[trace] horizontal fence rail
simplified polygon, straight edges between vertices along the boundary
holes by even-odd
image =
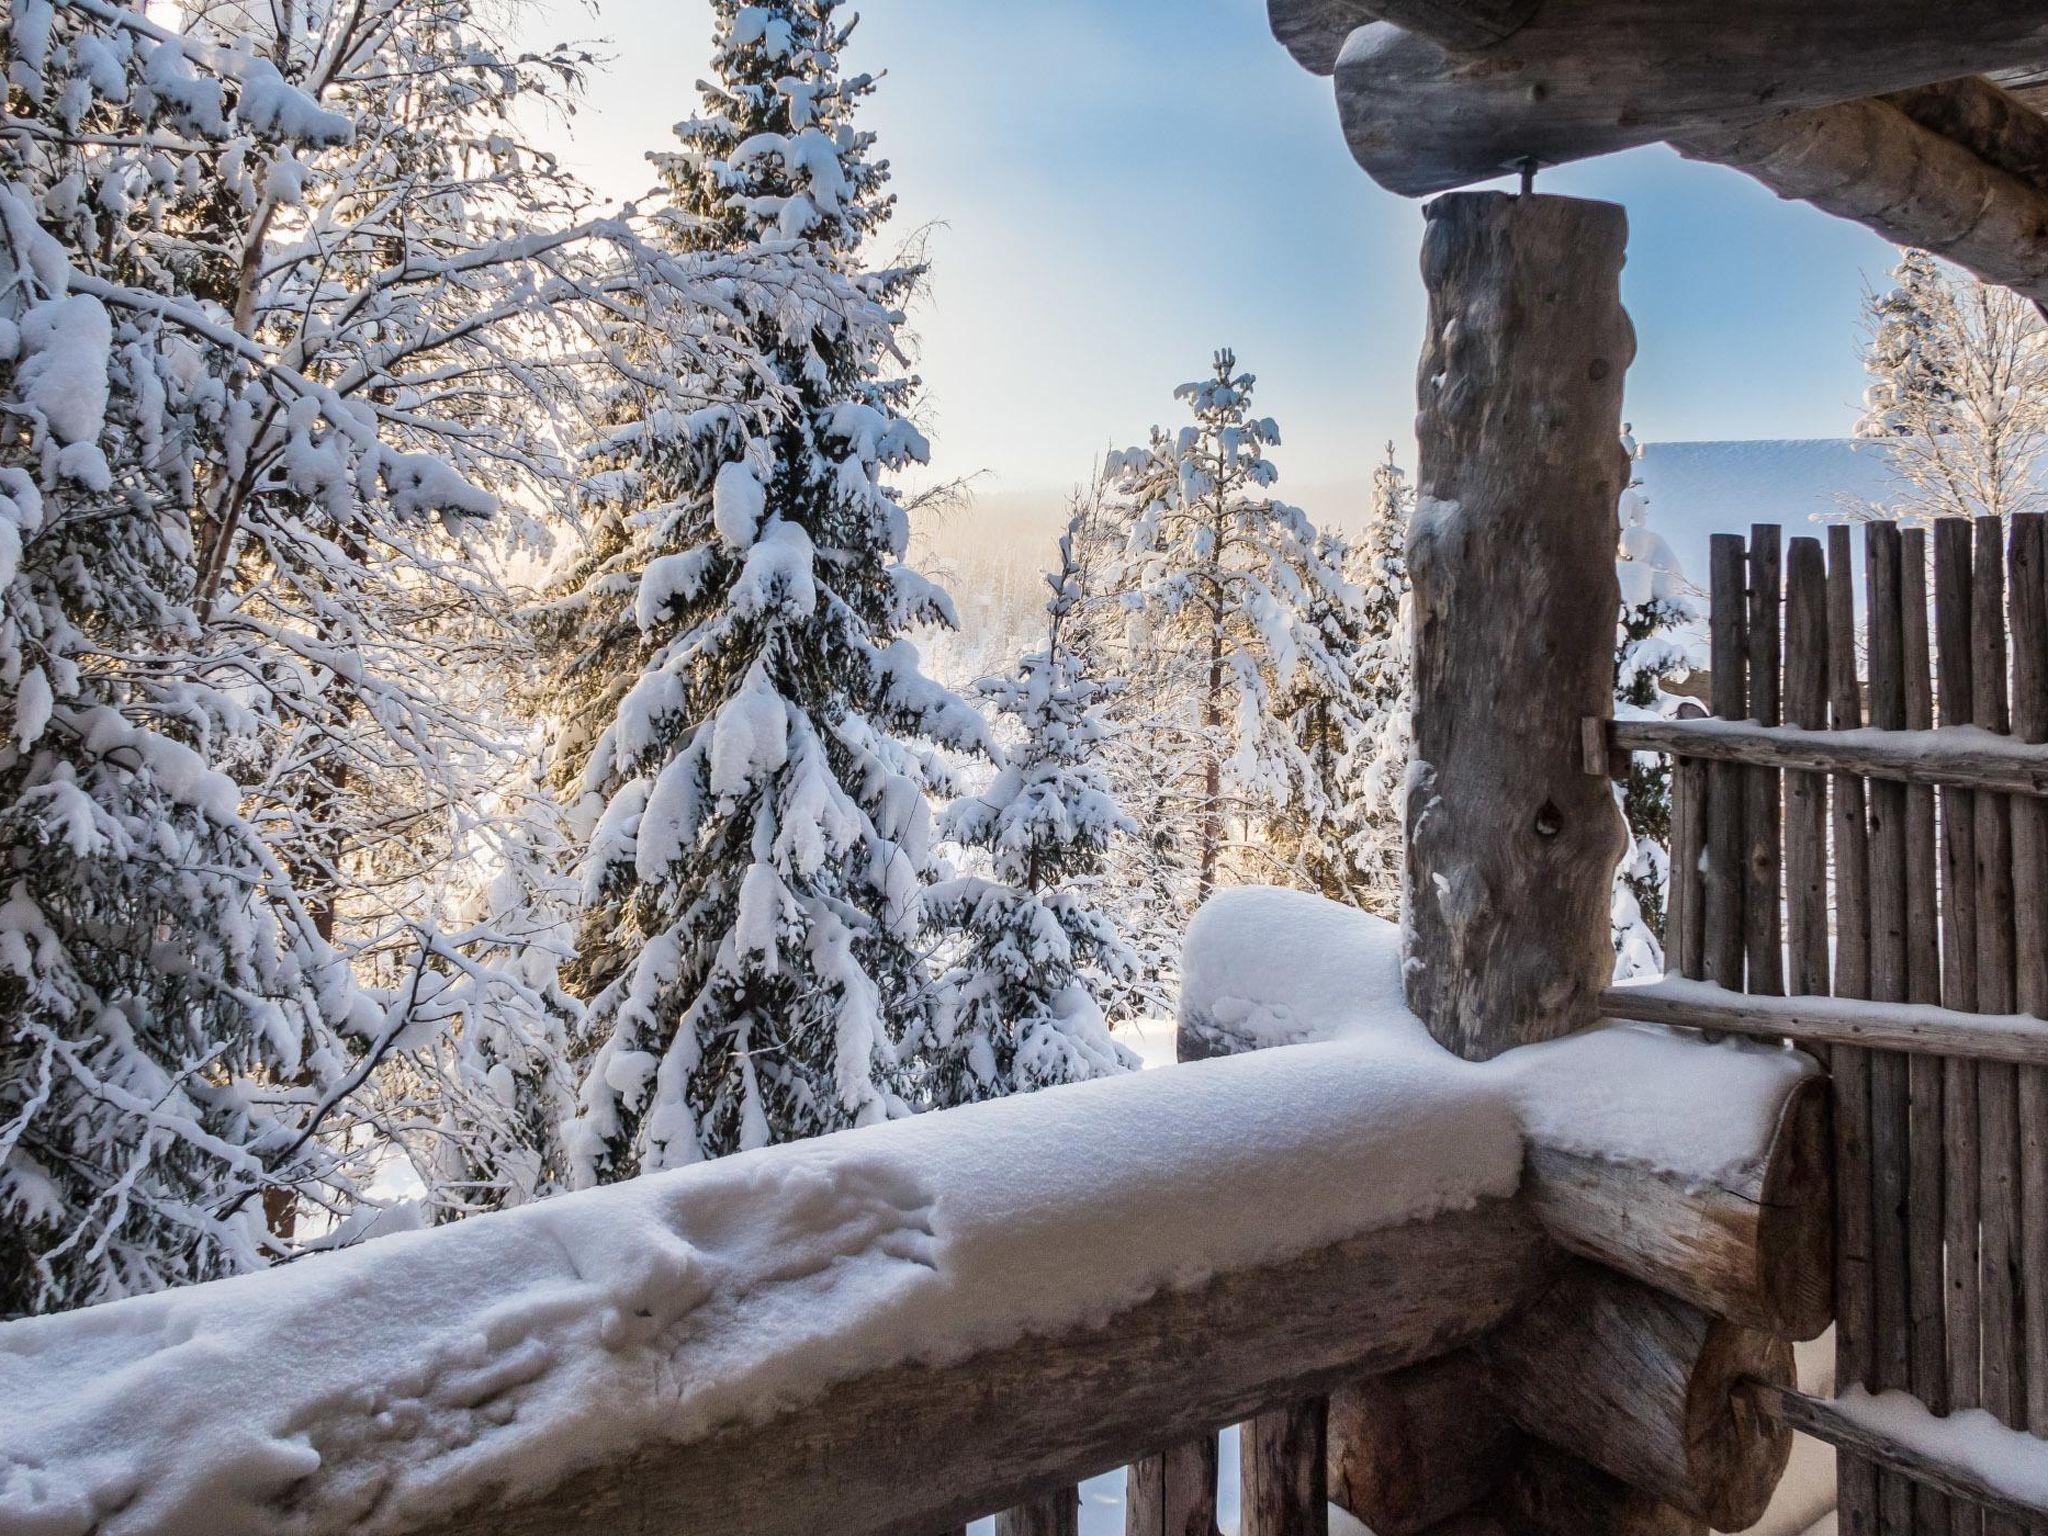
[[[1707,718],[1662,720],[1633,719],[1609,722],[1608,731],[1613,750],[1659,752],[1707,762],[1746,764],[1767,768],[1850,774],[1891,782],[2048,797],[2048,747],[2027,745],[1974,727],[1949,727],[1916,732],[1867,729],[1826,732]]]

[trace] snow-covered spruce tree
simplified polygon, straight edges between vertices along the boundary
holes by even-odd
[[[1621,531],[1617,567],[1623,597],[1617,639],[1616,713],[1619,718],[1668,718],[1680,703],[1663,686],[1690,672],[1690,659],[1671,632],[1698,619],[1682,569],[1666,541],[1648,527],[1648,504],[1640,492],[1641,480],[1633,478],[1620,503]],[[1612,914],[1619,979],[1661,973],[1670,870],[1672,767],[1660,754],[1636,753],[1617,794],[1632,840],[1617,875]],[[1623,445],[1634,456],[1632,436]]]
[[[1181,743],[1168,732],[1149,727],[1151,705],[1135,693],[1127,672],[1144,661],[1131,647],[1137,575],[1130,555],[1131,509],[1111,495],[1107,464],[1099,464],[1089,484],[1070,497],[1068,533],[1075,569],[1071,582],[1079,597],[1063,624],[1062,637],[1080,676],[1115,680],[1097,714],[1105,729],[1098,756],[1111,799],[1131,818],[1132,830],[1109,843],[1098,901],[1125,942],[1134,962],[1128,972],[1099,971],[1090,980],[1110,1025],[1172,1017],[1176,1006],[1182,938],[1195,875],[1190,849],[1182,844],[1174,753]]]
[[[1181,837],[1195,859],[1191,905],[1199,905],[1243,853],[1248,829],[1277,814],[1312,778],[1312,771],[1277,704],[1303,667],[1337,673],[1311,611],[1319,595],[1342,593],[1347,583],[1318,550],[1315,530],[1304,513],[1265,494],[1278,476],[1265,451],[1280,441],[1274,421],[1250,414],[1254,376],[1238,372],[1234,355],[1227,350],[1217,353],[1211,376],[1177,389],[1195,420],[1172,435],[1156,428],[1149,445],[1112,456],[1113,488],[1129,510],[1131,550],[1122,601],[1132,617],[1132,724],[1173,743],[1178,770],[1149,832]]]
[[[873,82],[839,67],[848,30],[835,0],[718,1],[714,72],[703,114],[680,125],[681,150],[656,157],[672,199],[669,234],[676,248],[766,252],[829,285],[841,302],[802,310],[740,291],[732,299],[769,363],[740,381],[740,402],[685,416],[659,411],[611,430],[598,460],[634,507],[606,579],[630,576],[643,644],[636,680],[590,752],[581,783],[605,802],[588,851],[580,985],[590,990],[595,1050],[582,1080],[575,1177],[593,1183],[882,1118],[909,1106],[912,1045],[928,1036],[932,979],[920,946],[933,863],[928,789],[951,786],[919,740],[979,754],[991,745],[979,713],[923,676],[903,629],[951,616],[943,595],[903,566],[908,519],[883,477],[928,453],[904,410],[913,384],[890,373],[897,304],[918,273],[865,269],[864,240],[887,215],[886,170],[852,116]]]
[[[9,725],[0,753],[0,1150],[0,1315],[56,1310],[248,1269],[279,1254],[265,1207],[345,1199],[348,1182],[316,1130],[344,1082],[343,1028],[365,1025],[347,979],[225,779],[203,755],[221,715],[162,664],[189,649],[196,631],[191,503],[196,471],[218,440],[221,380],[250,365],[225,325],[175,314],[184,285],[207,280],[205,257],[181,236],[215,188],[199,171],[258,133],[303,146],[331,142],[349,129],[253,59],[174,37],[123,6],[21,1],[5,20],[10,120],[20,131],[0,139],[0,403],[15,426],[0,448],[0,672]]]
[[[1367,842],[1364,804],[1353,792],[1354,764],[1371,730],[1357,676],[1371,642],[1362,592],[1347,581],[1340,585],[1314,584],[1308,591],[1305,617],[1322,641],[1320,652],[1306,657],[1280,695],[1278,708],[1302,754],[1304,771],[1290,783],[1286,804],[1264,819],[1263,847],[1279,879],[1341,902],[1364,906],[1368,871],[1355,861]],[[1342,573],[1355,556],[1347,538],[1327,529],[1316,535],[1316,555],[1325,568]]]
[[[929,1061],[922,1067],[921,1095],[940,1108],[1136,1068],[1140,1063],[1108,1034],[1096,982],[1127,986],[1139,962],[1099,900],[1106,855],[1114,839],[1137,831],[1112,798],[1099,759],[1108,732],[1095,707],[1116,690],[1113,683],[1083,676],[1068,637],[1084,598],[1074,524],[1059,542],[1060,566],[1049,576],[1045,648],[1021,658],[1012,675],[981,680],[980,691],[1016,735],[988,788],[955,801],[941,819],[944,836],[987,857],[989,874],[963,874],[933,887],[926,905],[933,921],[964,934],[964,952],[942,978]]]
[[[1940,517],[2010,516],[2048,506],[2048,329],[2034,303],[2006,289],[1951,273],[1924,252],[1906,251],[1894,272],[1895,287],[1865,300],[1866,367],[1872,378],[1856,435],[1881,444],[1897,475],[1900,490],[1882,503],[1851,508],[1856,517],[1924,521]]]
[[[1404,804],[1408,769],[1413,753],[1413,681],[1407,605],[1410,583],[1406,561],[1407,532],[1415,496],[1389,442],[1372,478],[1371,500],[1366,524],[1353,549],[1346,574],[1361,593],[1365,642],[1351,663],[1356,706],[1367,725],[1348,762],[1345,783],[1353,805],[1353,836],[1346,855],[1363,907],[1391,920],[1399,916],[1405,855]]]

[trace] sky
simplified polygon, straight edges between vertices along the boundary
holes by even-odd
[[[1418,273],[1421,205],[1378,189],[1347,155],[1328,82],[1301,71],[1267,33],[1263,0],[868,0],[848,63],[885,76],[865,115],[893,169],[900,210],[884,240],[927,238],[932,280],[911,315],[938,475],[976,475],[982,493],[1045,493],[1083,480],[1103,448],[1142,441],[1153,422],[1177,422],[1172,387],[1206,372],[1212,350],[1227,344],[1259,379],[1259,409],[1280,422],[1282,490],[1357,485],[1386,440],[1412,462],[1413,375],[1425,311]],[[1772,196],[1734,171],[1687,163],[1660,147],[1544,172],[1538,190],[1620,201],[1633,231],[1623,293],[1640,335],[1627,409],[1643,441],[1846,436],[1862,390],[1857,314],[1866,286],[1881,283],[1896,254],[1873,234]],[[553,140],[569,162],[607,198],[634,197],[651,183],[644,158],[694,106],[712,29],[706,0],[540,0],[535,34],[602,41],[590,101]]]

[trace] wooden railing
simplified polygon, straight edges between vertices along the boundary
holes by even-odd
[[[1669,947],[1674,979],[1607,993],[1605,1011],[1718,1032],[1788,1038],[1825,1049],[1836,1086],[1838,1388],[1910,1393],[1937,1416],[1979,1406],[2011,1428],[2048,1435],[2048,744],[2048,536],[2041,516],[1939,522],[1928,532],[1875,523],[1865,532],[1865,666],[1858,668],[1857,590],[1850,529],[1791,540],[1783,567],[1778,528],[1712,541],[1712,720],[1619,722],[1607,735],[1609,751],[1664,751],[1676,757]],[[2044,1511],[1831,1405],[1770,1391],[1758,1398],[1769,1411],[1839,1446],[1844,1531],[2009,1533]]]

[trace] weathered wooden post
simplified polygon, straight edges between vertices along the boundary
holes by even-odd
[[[1422,262],[1430,310],[1419,376],[1419,499],[1410,534],[1417,756],[1408,805],[1408,1001],[1442,1044],[1474,1060],[1590,1025],[1612,973],[1610,894],[1625,835],[1608,779],[1585,772],[1581,722],[1611,714],[1616,613],[1617,504],[1628,470],[1620,442],[1623,377],[1635,354],[1634,332],[1618,298],[1627,222],[1620,206],[1550,195],[1448,194],[1429,204]]]

